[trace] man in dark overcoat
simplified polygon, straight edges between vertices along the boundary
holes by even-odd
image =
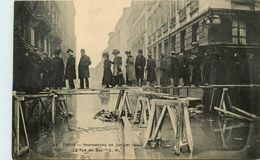
[[[52,87],[54,87],[54,89],[62,89],[60,88],[65,87],[64,70],[64,64],[63,59],[59,57],[60,52],[61,54],[61,49],[58,49],[54,51],[54,54],[56,56],[52,59],[53,73]]]
[[[89,65],[91,65],[91,61],[90,57],[85,54],[85,49],[81,49],[81,56],[80,61],[78,67],[79,76],[80,82],[80,89],[83,89],[84,87],[84,80],[85,82],[86,87],[88,90],[89,86],[89,78],[88,80],[89,76],[90,78]]]
[[[29,54],[29,55],[31,62],[32,67],[31,74],[32,78],[31,76],[31,87],[30,92],[33,93],[37,93],[41,91],[43,89],[42,84],[41,74],[43,73],[43,66],[41,57],[40,57],[38,48],[34,48],[33,50],[34,51]]]
[[[185,55],[184,57],[184,53],[180,53],[179,56],[180,73],[180,78],[184,78],[183,79],[184,86],[189,86],[190,84],[190,72],[189,65],[189,61]]]
[[[47,53],[45,52],[42,53],[44,57],[43,60],[43,75],[42,77],[43,87],[48,88],[52,87],[51,86],[51,77],[53,68],[52,67],[52,60],[49,58]]]
[[[170,67],[169,65],[171,64],[168,63],[169,57],[164,53],[161,54],[160,65],[160,69],[161,73],[160,80],[160,84],[162,87],[166,87],[170,85],[171,84],[170,77],[170,72],[169,67]]]
[[[179,73],[180,69],[179,62],[178,58],[175,52],[173,51],[171,51],[170,54],[171,54],[171,58],[170,71],[170,78],[172,79],[173,83],[171,83],[175,86],[178,86],[179,84]]]
[[[69,49],[68,48],[67,52],[69,56],[68,57],[66,65],[65,75],[65,79],[68,79],[68,81],[70,89],[75,89],[74,80],[75,78],[76,80],[76,76],[75,61],[75,57],[73,55],[73,50]]]
[[[146,60],[144,56],[143,57],[143,52],[140,48],[138,51],[138,56],[136,57],[135,66],[136,78],[137,82],[137,86],[139,86],[139,83],[141,87],[142,86],[144,77],[144,68],[146,64]],[[141,81],[141,82],[138,81],[142,80]]]
[[[156,75],[155,71],[156,67],[156,63],[154,59],[152,58],[152,54],[149,53],[148,55],[147,64],[147,68],[146,66],[147,72],[147,82],[149,82],[151,86],[152,84],[153,86],[154,81],[156,81]]]

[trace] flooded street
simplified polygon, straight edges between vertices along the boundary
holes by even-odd
[[[97,119],[93,119],[96,113],[103,109],[108,110],[113,110],[116,98],[117,95],[103,94],[99,95],[77,96],[73,97],[76,105],[70,108],[69,107],[69,111],[75,115],[67,120],[59,120],[55,128],[48,130],[40,129],[38,133],[33,135],[30,142],[31,147],[29,153],[21,158],[35,158],[44,157],[46,158],[51,157],[55,159],[59,158],[78,159],[99,159],[108,158],[112,159],[119,158],[123,158],[123,149],[121,145],[122,143],[122,132],[121,128],[119,124],[115,122],[103,122]]]
[[[20,158],[23,159],[37,159],[42,158],[59,159],[63,158],[68,159],[123,159],[125,155],[123,125],[119,122],[106,122],[93,118],[101,109],[113,111],[117,100],[117,94],[110,94],[107,91],[96,94],[70,96],[70,104],[68,110],[73,116],[67,119],[57,116],[56,126],[52,128],[48,128],[44,127],[35,129],[33,128],[29,129],[30,143],[30,150]],[[204,115],[198,117],[194,116],[190,117],[194,148],[193,155],[185,151],[178,157],[174,152],[175,136],[170,121],[169,115],[167,115],[161,132],[162,141],[159,146],[143,148],[144,136],[146,129],[132,123],[133,131],[133,139],[135,155],[137,159],[156,159],[161,158],[165,159],[180,158],[207,158],[211,159],[236,158],[255,158],[259,157],[259,137],[257,137],[259,130],[259,122],[250,123],[246,121],[239,120],[232,118],[221,119],[217,116],[213,116],[209,117]],[[135,108],[136,102],[135,95],[130,98],[131,103]]]

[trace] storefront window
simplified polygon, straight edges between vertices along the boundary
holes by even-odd
[[[246,44],[246,27],[245,22],[242,22],[244,21],[234,19],[232,22],[232,36],[233,44]]]

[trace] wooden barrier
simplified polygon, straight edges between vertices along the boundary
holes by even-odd
[[[186,101],[174,100],[156,99],[150,100],[151,104],[151,109],[146,132],[145,136],[145,140],[143,146],[146,147],[149,143],[154,142],[156,142],[161,139],[160,136],[162,127],[167,113],[169,114],[174,133],[176,140],[175,150],[177,155],[181,154],[180,153],[181,148],[187,145],[191,153],[192,151],[193,153],[193,143],[191,130],[189,117],[187,108],[188,104]]]
[[[147,125],[148,119],[147,114],[150,115],[151,106],[150,105],[149,99],[147,97],[139,96],[138,98],[136,107],[134,113],[133,123],[138,123],[140,127],[146,127]],[[140,113],[140,115],[138,118],[138,113]]]
[[[127,118],[128,116],[128,114],[133,114],[131,103],[130,103],[128,95],[128,91],[126,89],[125,91],[121,90],[119,93],[118,100],[117,98],[117,103],[115,109],[115,113],[118,113],[118,116],[119,118],[123,116],[123,113]]]
[[[218,107],[214,107],[214,109],[218,111],[218,113],[220,116],[224,116],[228,115],[236,118],[243,119],[247,120],[252,121],[260,119],[260,117],[257,116],[253,114],[247,112],[232,105],[231,99],[229,93],[229,89],[227,88],[222,88],[222,92],[220,102]],[[216,90],[217,89],[213,89],[213,91],[210,106],[210,111],[212,110],[213,102]],[[239,114],[229,111],[228,112],[228,108],[239,113]],[[226,101],[227,99],[227,103]],[[243,115],[240,115],[241,114]]]

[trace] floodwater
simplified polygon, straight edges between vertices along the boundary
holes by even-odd
[[[104,122],[93,118],[97,112],[103,109],[113,111],[116,103],[117,95],[113,94],[101,93],[103,94],[83,95],[73,96],[71,103],[75,105],[69,108],[69,112],[73,113],[73,116],[67,120],[57,118],[56,127],[49,129],[39,128],[33,132],[29,132],[30,144],[30,151],[20,158],[37,159],[41,158],[58,159],[124,159],[124,147],[121,145],[124,144],[122,125],[117,122]],[[133,139],[135,146],[135,150],[136,158],[141,159],[167,159],[194,158],[198,159],[202,158],[213,159],[237,158],[242,159],[260,158],[260,150],[259,141],[257,136],[260,132],[259,127],[260,122],[251,123],[235,119],[221,119],[216,116],[211,117],[203,116],[190,118],[194,147],[194,152],[191,154],[185,151],[179,156],[175,155],[174,148],[175,139],[168,115],[167,116],[161,131],[162,143],[155,148],[149,147],[145,149],[142,146],[144,139],[144,135],[146,128],[141,128],[137,125],[133,125]],[[130,99],[134,107],[135,105],[135,98]]]

